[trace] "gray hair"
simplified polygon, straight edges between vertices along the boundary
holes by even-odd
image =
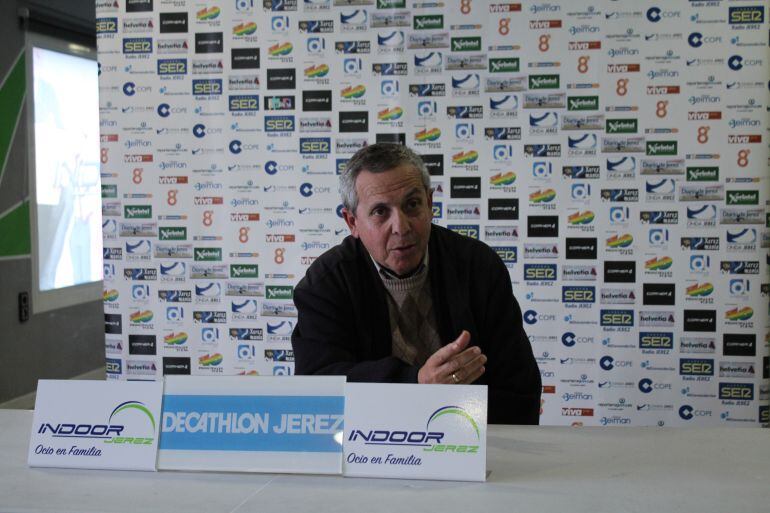
[[[339,179],[339,190],[343,205],[348,211],[354,214],[359,201],[356,190],[356,180],[361,171],[365,170],[372,173],[382,173],[404,164],[409,164],[415,167],[419,172],[426,192],[430,190],[430,175],[424,162],[420,156],[412,150],[404,145],[392,143],[376,143],[365,147],[356,152],[348,162]]]

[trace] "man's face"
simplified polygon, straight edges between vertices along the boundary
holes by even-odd
[[[387,171],[375,174],[364,170],[356,177],[356,190],[359,200],[356,212],[352,213],[343,208],[343,216],[353,236],[360,239],[372,257],[381,265],[400,275],[406,274],[418,267],[422,260],[428,245],[432,216],[432,192],[426,191],[422,182],[419,171],[409,164],[404,164]]]

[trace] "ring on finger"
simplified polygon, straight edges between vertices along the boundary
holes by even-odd
[[[455,384],[457,384],[461,381],[459,377],[458,377],[456,373],[452,373],[451,376],[452,379]]]

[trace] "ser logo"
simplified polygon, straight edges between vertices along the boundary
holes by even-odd
[[[556,272],[557,268],[555,264],[524,264],[524,277],[525,281],[556,281]]]
[[[255,111],[259,110],[259,95],[231,95],[229,98],[229,111],[234,112]]]
[[[330,153],[330,148],[331,146],[329,138],[300,138],[300,154],[326,154]]]
[[[764,23],[764,6],[758,5],[754,6],[749,6],[729,7],[729,23],[732,25],[751,25]]]
[[[192,94],[196,96],[213,96],[222,94],[222,79],[203,79],[201,80],[193,80],[192,85],[193,87]]]
[[[589,286],[562,286],[562,303],[591,303],[595,302],[595,287]]]
[[[152,53],[152,38],[125,38],[123,41],[123,54],[145,54]]]
[[[157,73],[159,76],[168,75],[182,75],[187,73],[187,59],[159,59],[157,62]]]
[[[273,132],[294,131],[295,127],[295,121],[294,116],[267,116],[264,118],[265,132]]]
[[[601,326],[610,327],[633,327],[634,323],[634,315],[632,310],[602,310],[601,313],[600,322]]]
[[[754,386],[750,383],[719,383],[719,399],[725,401],[737,400],[740,401],[752,401],[754,398]]]
[[[680,358],[679,374],[683,376],[714,376],[714,361],[710,359],[694,359]]]
[[[117,33],[117,18],[96,18],[96,34],[111,34]]]

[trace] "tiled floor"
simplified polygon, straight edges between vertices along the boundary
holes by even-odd
[[[0,409],[34,409],[35,403],[36,392],[32,392],[0,404]],[[90,372],[77,376],[71,379],[88,380],[104,380],[106,375],[105,368],[101,367]]]

